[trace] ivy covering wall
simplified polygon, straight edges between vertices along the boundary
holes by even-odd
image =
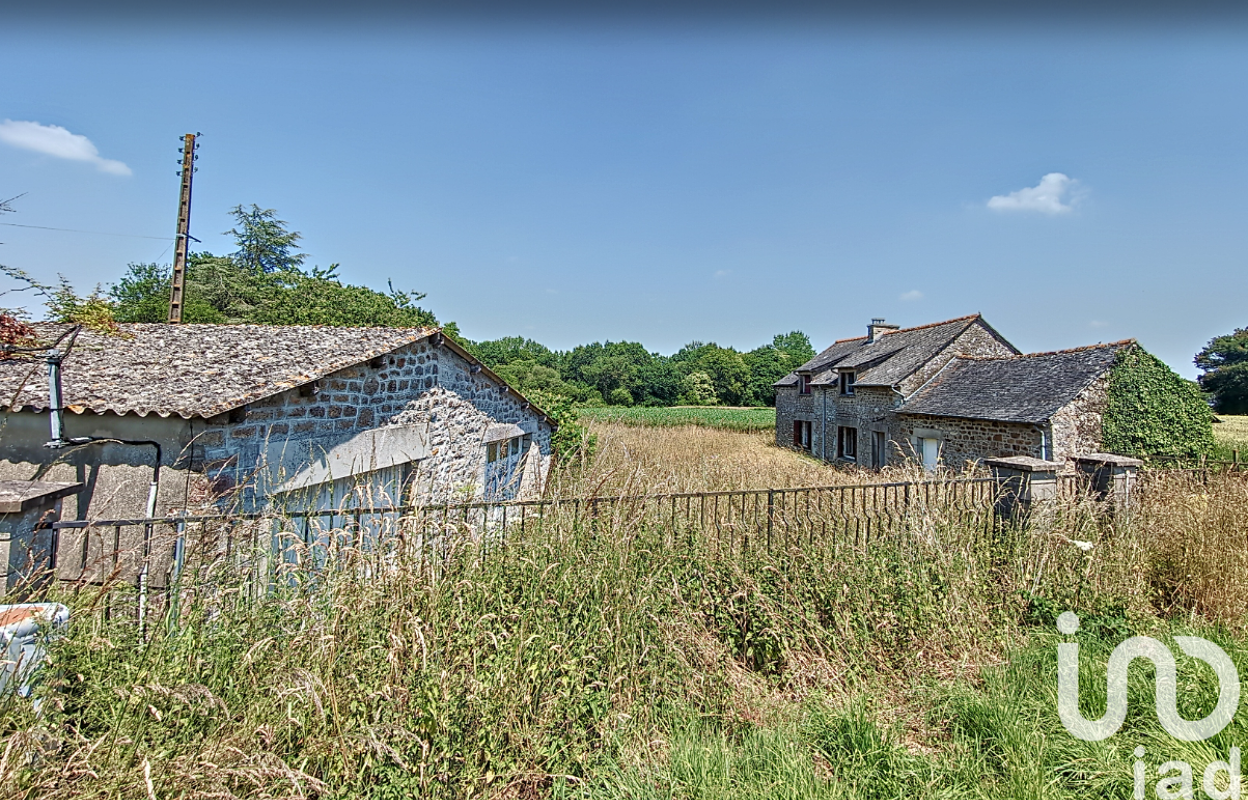
[[[1103,447],[1107,452],[1135,456],[1161,455],[1192,456],[1208,453],[1213,449],[1212,414],[1196,383],[1182,378],[1160,360],[1136,344],[1119,351],[1109,377],[1107,407],[1103,419]]]

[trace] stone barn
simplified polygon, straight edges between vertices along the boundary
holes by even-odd
[[[1103,444],[1102,426],[1109,376],[1119,350],[1135,344],[1127,341],[1054,352],[991,359],[958,357],[897,409],[901,442],[908,443],[915,456],[931,469],[939,463],[955,467],[989,458],[1025,456],[1057,462],[1072,472],[1076,456],[1100,452]]]
[[[248,511],[274,502],[296,508],[525,498],[541,493],[551,462],[552,420],[440,330],[301,326],[125,324],[110,336],[82,330],[59,365],[64,414],[51,414],[49,368],[42,354],[0,360],[0,387],[5,403],[0,425],[0,479],[82,483],[82,490],[64,501],[63,519],[144,517],[151,484],[159,464],[156,512],[226,504]],[[55,340],[68,326],[36,325],[41,340]],[[52,434],[54,416],[64,419],[60,439]]]
[[[1132,340],[1049,353],[1023,355],[978,314],[908,329],[873,319],[866,336],[838,341],[777,383],[777,444],[804,450],[825,460],[876,468],[914,460],[933,470],[940,466],[957,469],[991,458],[1024,456],[1058,462],[1066,472],[1074,469],[1074,457],[1103,450],[1103,424],[1110,373],[1121,350],[1139,346]]]

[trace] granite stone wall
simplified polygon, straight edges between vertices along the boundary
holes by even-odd
[[[1007,357],[1016,354],[980,323],[971,326],[956,338],[934,358],[902,382],[899,388],[904,395],[908,396],[916,391],[926,383],[954,357],[960,355],[974,357]]]
[[[1107,405],[1108,373],[1094,381],[1069,403],[1058,411],[1050,421],[1049,432],[1050,459],[1063,464],[1062,472],[1071,472],[1075,470],[1074,457],[1102,451],[1103,443],[1102,420]]]
[[[915,458],[913,442],[916,438],[934,438],[940,441],[940,464],[959,471],[983,459],[1017,456],[1041,457],[1042,436],[1040,427],[1025,424],[950,417],[936,417],[898,414],[900,431],[898,442],[906,449],[908,457]]]
[[[226,414],[211,420],[194,434],[193,460],[223,489],[235,485],[247,489],[249,478],[282,447],[307,447],[308,442],[337,442],[357,432],[391,426],[416,426],[424,431],[429,453],[414,464],[413,487],[423,501],[440,502],[481,498],[486,454],[484,435],[490,424],[513,423],[523,428],[541,461],[535,477],[520,489],[521,497],[538,494],[550,464],[551,426],[502,382],[495,381],[447,346],[435,347],[428,340],[414,343],[371,362],[358,364],[331,374],[319,380],[315,395],[295,388],[250,405],[242,419]]]
[[[829,387],[829,410],[827,422],[827,459],[851,462],[866,467],[872,466],[873,433],[880,432],[885,433],[886,453],[890,449],[886,443],[895,440],[897,433],[896,416],[893,411],[900,399],[891,389],[884,387],[856,387],[853,395],[840,395],[835,387]],[[840,427],[854,428],[857,432],[857,456],[853,459],[840,459],[838,431]],[[886,464],[891,458],[891,453],[886,459]]]
[[[822,405],[821,389],[813,388],[811,394],[801,394],[797,386],[778,388],[776,398],[776,426],[775,439],[777,446],[790,448],[794,446],[793,430],[795,421],[808,421],[812,423],[812,452],[819,453],[815,440],[818,435],[818,410]]]
[[[885,464],[891,464],[914,456],[914,451],[894,410],[903,402],[903,397],[919,389],[956,355],[986,357],[1014,355],[1013,351],[982,325],[975,324],[968,328],[925,365],[902,381],[899,387],[900,394],[889,387],[857,386],[853,395],[841,395],[836,384],[827,386],[815,385],[809,395],[800,395],[796,386],[777,389],[776,443],[780,446],[793,447],[793,421],[806,420],[812,423],[812,454],[838,461],[838,426],[852,427],[857,430],[858,454],[853,463],[868,467],[873,463],[874,432],[885,433]],[[824,395],[826,391],[826,412],[824,420]],[[826,430],[827,442],[822,441]]]

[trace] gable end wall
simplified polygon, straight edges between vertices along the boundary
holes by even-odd
[[[435,347],[426,340],[405,346],[385,356],[379,369],[362,362],[320,379],[320,393],[304,398],[296,388],[251,405],[243,423],[229,423],[227,414],[209,421],[205,428],[195,430],[193,460],[215,478],[246,487],[250,477],[273,453],[291,445],[341,441],[354,433],[391,426],[416,426],[425,430],[430,454],[418,462],[414,484],[422,499],[434,502],[474,499],[482,496],[485,461],[484,433],[492,423],[516,423],[531,435],[533,450],[529,457],[540,459],[535,485],[524,487],[525,494],[539,493],[550,464],[551,426],[531,409],[526,410],[517,395],[481,372],[473,374],[471,364],[448,347]]]
[[[253,475],[282,452],[317,452],[387,426],[413,426],[422,429],[428,451],[414,472],[422,500],[437,501],[480,497],[483,487],[486,428],[495,423],[519,424],[532,438],[521,493],[540,492],[551,463],[551,425],[483,373],[472,374],[470,364],[448,347],[435,348],[427,340],[411,344],[385,356],[380,368],[361,363],[322,377],[318,394],[304,398],[295,388],[250,404],[243,422],[230,422],[228,413],[211,419],[87,413],[66,413],[67,435],[158,441],[163,452],[158,515],[185,507],[207,507],[220,492],[237,491],[244,505],[256,502]],[[50,434],[47,412],[20,411],[1,414],[5,448],[0,460],[0,479],[82,481],[83,493],[65,499],[65,518],[136,518],[144,515],[154,449],[111,442],[55,451],[42,446]]]
[[[900,383],[899,390],[907,397],[919,389],[956,356],[960,355],[974,357],[1002,357],[1014,355],[1014,351],[1004,344],[981,323],[977,321],[956,337],[932,359]]]
[[[1094,381],[1054,415],[1050,422],[1051,448],[1051,459],[1063,463],[1063,471],[1072,472],[1075,468],[1073,458],[1078,455],[1103,451],[1103,416],[1107,406],[1108,377],[1107,373]]]

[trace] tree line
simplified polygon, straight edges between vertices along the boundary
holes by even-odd
[[[1248,328],[1239,328],[1228,334],[1214,338],[1195,357],[1195,363],[1203,372],[1199,379],[1201,387],[1212,399],[1215,411],[1227,414],[1248,414]]]
[[[775,405],[774,383],[815,355],[808,337],[799,330],[774,336],[771,342],[744,353],[715,343],[691,342],[669,357],[650,351],[638,342],[609,342],[580,345],[566,351],[555,351],[531,339],[512,337],[467,343],[470,350],[521,392],[539,391],[564,396],[582,404],[669,406],[674,405]]]
[[[712,343],[692,342],[670,357],[651,352],[638,342],[596,342],[561,352],[520,336],[477,342],[463,336],[453,322],[440,323],[434,313],[416,304],[426,295],[396,290],[391,284],[385,292],[342,282],[333,263],[327,268],[306,266],[307,255],[299,250],[300,235],[272,210],[253,205],[232,208],[234,250],[225,256],[202,251],[187,255],[182,318],[185,323],[250,324],[313,324],[347,326],[441,327],[519,390],[577,404],[649,405],[774,405],[773,383],[815,354],[806,335],[796,331],[775,336],[770,343],[744,353]],[[17,269],[0,269],[43,298],[52,319],[108,328],[119,323],[159,323],[167,320],[172,268],[157,263],[131,263],[119,281],[83,296],[62,278],[58,285],[46,285]]]
[[[773,383],[815,355],[808,337],[799,331],[776,335],[771,342],[746,352],[695,340],[668,357],[654,352],[635,342],[597,342],[558,352],[528,338],[511,337],[475,342],[463,336],[453,322],[440,323],[434,313],[416,304],[426,295],[397,290],[390,284],[385,292],[341,281],[335,263],[326,268],[305,266],[307,255],[299,251],[300,232],[290,230],[274,210],[253,205],[232,208],[234,251],[224,256],[201,251],[188,255],[183,302],[184,323],[318,324],[348,326],[441,327],[518,389],[579,404],[642,405],[774,405]],[[45,285],[22,271],[0,265],[0,271],[19,283],[17,291],[32,290],[45,301],[52,319],[105,327],[125,322],[164,322],[167,318],[171,276],[169,265],[134,263],[117,283],[82,296],[63,277],[57,285]],[[1248,327],[1212,339],[1193,359],[1202,372],[1199,383],[1217,412],[1232,414],[1248,414]],[[22,319],[20,312],[0,308],[0,327],[9,332]],[[0,213],[12,212],[11,200],[0,204]]]

